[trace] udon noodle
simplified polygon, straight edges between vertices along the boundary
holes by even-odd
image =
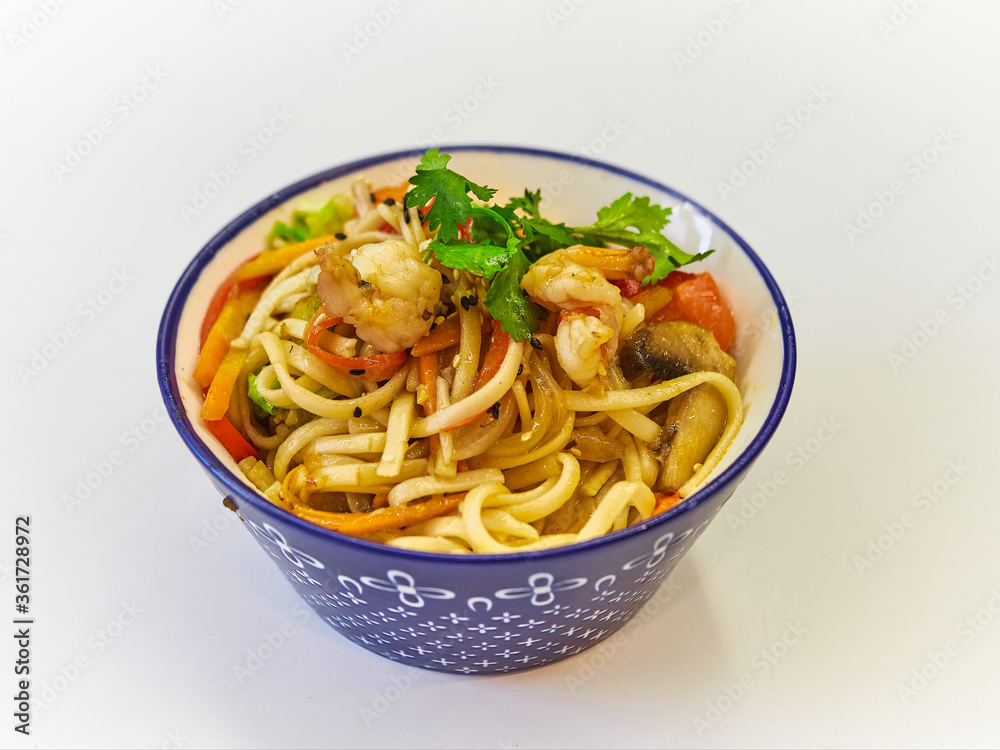
[[[731,365],[711,369],[686,366],[665,375],[645,359],[625,376],[622,349],[654,357],[641,341],[651,331],[649,290],[624,297],[621,281],[643,265],[642,248],[572,247],[544,256],[524,277],[525,295],[551,311],[535,335],[516,342],[482,304],[489,287],[481,276],[426,259],[432,234],[419,211],[391,198],[379,201],[362,180],[349,199],[355,214],[335,236],[267,250],[247,264],[281,263],[280,269],[254,277],[255,267],[239,269],[232,278],[245,282],[231,289],[212,331],[228,320],[231,342],[216,372],[206,379],[206,420],[249,480],[268,500],[319,526],[393,546],[434,552],[499,553],[547,548],[585,541],[645,520],[681,501],[704,482],[731,444],[742,420],[741,398]],[[680,451],[685,417],[676,414],[683,393],[698,393],[718,413],[705,435],[687,436],[704,446],[680,477],[668,477],[671,451]],[[220,376],[232,381],[227,388],[212,393]],[[225,421],[236,428],[237,436],[219,427]],[[658,307],[669,295],[660,287]],[[202,354],[213,346],[210,332]]]

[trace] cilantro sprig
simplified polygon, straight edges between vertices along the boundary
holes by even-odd
[[[636,197],[627,193],[597,212],[597,220],[589,226],[571,227],[544,219],[540,212],[541,190],[527,191],[503,204],[476,205],[472,200],[489,201],[497,191],[475,183],[447,167],[451,157],[435,148],[425,153],[409,181],[412,186],[405,198],[406,207],[424,207],[429,228],[438,232],[428,249],[444,266],[482,276],[490,286],[484,302],[489,312],[515,340],[522,341],[538,330],[540,310],[521,290],[520,282],[532,262],[556,250],[581,243],[602,247],[609,243],[624,246],[645,245],[655,262],[653,272],[643,280],[643,285],[655,284],[676,268],[704,258],[713,251],[692,255],[680,249],[662,234],[672,210],[650,203],[649,197]],[[459,232],[459,226],[468,227],[469,239],[463,239]]]

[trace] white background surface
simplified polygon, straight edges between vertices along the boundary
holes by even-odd
[[[997,459],[999,282],[997,271],[999,6],[986,0],[622,2],[393,3],[235,2],[78,3],[8,0],[0,11],[0,92],[4,109],[0,157],[0,258],[4,277],[3,460],[5,520],[0,526],[0,619],[14,616],[14,518],[32,518],[32,694],[31,737],[14,734],[13,700],[1,711],[3,744],[13,747],[441,747],[996,746],[1000,741],[1000,569]],[[590,154],[672,185],[720,215],[759,252],[789,297],[799,342],[799,373],[787,417],[752,473],[612,655],[591,653],[524,675],[474,679],[413,672],[353,647],[308,611],[252,538],[235,524],[171,426],[152,422],[160,401],[153,364],[156,330],[167,295],[196,250],[242,209],[302,176],[363,156],[430,143],[514,143]],[[240,172],[188,222],[180,208],[232,159]],[[55,167],[106,117],[111,129],[75,168]],[[66,503],[114,450],[123,461],[80,503]],[[860,234],[844,230],[896,181],[897,196]],[[15,694],[14,643],[0,637],[0,694]],[[245,140],[268,126],[277,108],[292,118],[258,153]],[[285,632],[271,658],[256,664],[250,654]],[[69,326],[75,332],[51,358],[36,359]],[[732,190],[734,170],[754,172]]]

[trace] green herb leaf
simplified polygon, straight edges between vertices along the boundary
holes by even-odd
[[[429,247],[442,264],[453,269],[467,271],[482,276],[488,281],[499,271],[506,266],[509,259],[508,255],[504,248],[496,245],[456,241],[446,245],[435,241],[431,243]]]
[[[450,157],[433,148],[425,153],[409,182],[414,186],[406,195],[406,207],[432,205],[425,215],[431,230],[437,230],[436,238],[428,245],[427,260],[433,255],[445,266],[479,275],[490,285],[484,301],[487,310],[516,341],[523,341],[538,329],[539,316],[545,312],[528,299],[521,290],[520,283],[531,262],[556,250],[578,244],[601,246],[611,243],[627,247],[643,244],[654,258],[654,270],[642,283],[646,285],[658,282],[676,268],[706,257],[713,251],[692,255],[682,250],[662,234],[672,210],[651,203],[649,197],[636,197],[627,193],[598,211],[596,223],[585,227],[570,227],[544,219],[540,211],[541,191],[527,191],[502,205],[474,205],[470,195],[484,202],[493,197],[495,190],[475,183],[447,168]],[[471,217],[470,241],[459,239],[458,225],[466,225]]]
[[[655,262],[654,271],[642,281],[644,286],[655,284],[676,268],[707,257],[713,250],[693,255],[682,250],[661,233],[668,222],[671,209],[652,204],[648,197],[633,197],[631,193],[627,193],[606,207],[599,209],[596,222],[589,226],[572,228],[573,232],[587,238],[588,244],[596,242],[605,243],[609,242],[627,247],[641,244],[649,250]]]
[[[408,180],[414,187],[407,192],[405,202],[407,208],[414,206],[424,206],[433,199],[433,204],[426,214],[426,219],[431,230],[438,230],[437,239],[439,243],[447,243],[458,237],[457,225],[466,223],[472,214],[473,205],[469,193],[484,201],[489,200],[496,191],[477,184],[447,168],[450,156],[441,153],[435,148],[427,151],[416,168],[416,175]]]
[[[537,305],[525,296],[519,283],[531,264],[519,248],[512,255],[507,265],[493,277],[484,302],[491,315],[501,323],[501,327],[516,341],[525,341],[539,328],[539,311]]]

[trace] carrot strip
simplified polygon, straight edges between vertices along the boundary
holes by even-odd
[[[436,411],[436,381],[439,371],[438,355],[436,353],[426,354],[418,358],[418,383],[417,402],[422,405],[425,417]]]
[[[409,350],[413,356],[419,357],[445,349],[460,342],[461,330],[460,321],[457,312],[438,325]]]
[[[237,269],[232,276],[233,281],[239,281],[264,276],[271,276],[277,273],[290,263],[308,252],[336,239],[333,235],[310,239],[263,252]]]
[[[240,461],[248,457],[259,458],[257,451],[237,430],[226,417],[216,420],[205,421],[209,431],[220,441],[236,462]]]
[[[497,374],[504,360],[511,342],[509,334],[502,330],[500,322],[493,320],[493,331],[483,359],[482,368],[477,377],[474,388],[474,393]],[[482,418],[488,412],[484,411],[453,425],[448,426],[446,430],[454,430],[474,423]]]
[[[240,349],[230,349],[225,356],[218,368],[207,392],[201,415],[207,421],[216,421],[224,417],[228,409],[234,387],[244,363],[249,355],[248,350]]]
[[[400,185],[380,188],[374,191],[375,203],[381,203],[390,198],[394,199],[396,203],[402,205],[404,201],[405,195],[410,187],[410,182],[405,182]]]
[[[425,501],[403,506],[379,508],[368,513],[340,513],[319,511],[301,504],[293,504],[291,512],[303,519],[325,528],[349,535],[356,535],[408,526],[443,515],[454,510],[467,493],[460,493],[455,495],[435,496]]]
[[[439,357],[438,352],[422,355],[417,359],[418,365],[418,380],[417,401],[423,408],[425,418],[437,410],[437,404],[436,383],[439,372]],[[440,445],[440,436],[436,433],[429,436],[431,453],[436,454]]]
[[[494,319],[490,340],[483,359],[482,366],[477,375],[475,386],[475,390],[479,390],[484,384],[494,377],[499,370],[506,355],[510,340],[510,336],[502,327],[499,321]]]
[[[203,344],[193,374],[194,379],[205,388],[209,388],[230,347],[230,342],[240,334],[246,322],[247,317],[256,305],[260,297],[260,289],[246,289],[228,300],[220,311]]]
[[[651,515],[653,516],[666,511],[680,503],[682,498],[675,492],[671,494],[659,493],[655,493],[655,504]]]

